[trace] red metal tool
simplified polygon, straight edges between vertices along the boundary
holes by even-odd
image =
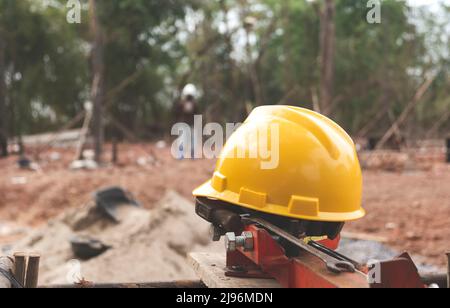
[[[293,288],[367,288],[371,287],[384,288],[419,288],[424,286],[416,268],[409,255],[405,254],[393,260],[379,263],[365,270],[360,269],[352,273],[348,272],[332,273],[324,266],[323,260],[306,250],[300,252],[300,255],[294,258],[287,257],[284,249],[270,232],[254,223],[245,225],[245,232],[251,232],[253,242],[252,249],[242,247],[227,253],[227,270],[226,275],[235,277],[274,278],[284,287]],[[339,237],[332,241],[325,241],[320,243],[331,249],[335,248],[339,242]]]

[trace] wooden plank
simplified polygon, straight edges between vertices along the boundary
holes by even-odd
[[[198,276],[207,287],[212,288],[281,288],[280,284],[273,279],[236,278],[232,277],[225,277],[225,254],[215,253],[191,253],[189,256],[189,262]]]

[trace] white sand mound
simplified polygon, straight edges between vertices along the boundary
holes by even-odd
[[[209,233],[209,225],[195,214],[193,204],[170,190],[151,211],[132,207],[123,207],[120,214],[123,218],[121,224],[114,224],[97,212],[94,206],[88,206],[82,209],[73,210],[52,221],[43,229],[36,231],[10,250],[13,251],[37,252],[42,254],[40,284],[65,284],[73,278],[77,270],[76,263],[70,261],[74,259],[69,240],[75,235],[89,235],[113,247],[102,255],[85,262],[81,262],[81,275],[84,279],[98,283],[127,282],[145,282],[190,279],[197,278],[185,259],[188,252],[197,251],[223,251],[222,243],[211,243]]]

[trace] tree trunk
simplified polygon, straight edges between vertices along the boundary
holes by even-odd
[[[408,103],[403,111],[397,119],[393,123],[389,129],[382,138],[377,145],[375,149],[381,149],[392,136],[398,129],[407,119],[409,115],[414,109],[421,100],[428,90],[434,81],[437,75],[433,75],[428,77],[425,81],[419,88],[415,94],[412,100]]]
[[[321,78],[320,91],[321,109],[329,112],[333,97],[334,77],[335,58],[334,60],[335,52],[335,5],[334,0],[325,0],[324,6],[321,12],[320,21],[320,62]]]
[[[95,151],[95,159],[99,164],[102,159],[104,136],[103,114],[104,92],[104,70],[103,47],[103,38],[102,29],[99,21],[97,7],[97,0],[89,0],[90,8],[90,24],[91,32],[93,36],[92,56],[92,80],[91,97],[93,104],[93,131]]]
[[[295,70],[297,69],[292,63],[293,57],[298,56],[293,53],[291,46],[293,45],[293,32],[289,31],[289,27],[291,24],[291,1],[281,1],[281,25],[284,32],[282,40],[282,45],[285,59],[282,63],[282,89],[283,93],[287,93],[297,85],[298,83],[295,76]]]
[[[252,56],[252,52],[250,38],[250,29],[247,29],[246,36],[246,40],[247,40],[246,44],[248,63],[248,73],[250,77],[251,84],[253,91],[255,105],[258,106],[263,105],[262,92],[261,87],[256,69],[254,61]]]
[[[437,137],[439,130],[446,122],[447,124],[448,119],[450,119],[450,110],[449,110],[443,114],[439,119],[426,134],[426,139],[429,139],[433,137],[433,135],[437,135],[435,136]]]
[[[8,126],[7,119],[6,96],[5,73],[5,59],[6,45],[2,37],[0,35],[0,157],[6,157],[8,154],[7,143],[8,135],[7,130]]]

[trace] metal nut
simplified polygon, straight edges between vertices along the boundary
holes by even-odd
[[[254,248],[254,241],[252,232],[248,231],[244,231],[241,236],[243,237],[243,242],[244,240],[243,247],[246,252],[247,251],[252,251]]]
[[[235,233],[231,232],[229,232],[225,234],[225,245],[227,252],[232,252],[236,250],[237,246],[236,238]]]

